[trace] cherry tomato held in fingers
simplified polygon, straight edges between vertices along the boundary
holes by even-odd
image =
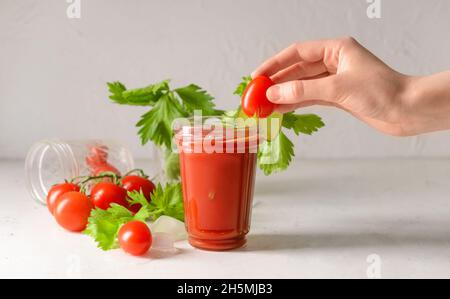
[[[51,214],[54,214],[54,208],[56,201],[59,197],[61,195],[68,192],[73,191],[79,191],[80,189],[81,188],[77,185],[72,183],[63,183],[52,186],[47,196],[47,206]]]
[[[54,209],[54,215],[57,223],[67,230],[75,232],[81,232],[86,228],[88,221],[89,216],[93,206],[87,196],[79,192],[72,191],[63,194],[59,196],[55,204]]]
[[[147,225],[143,222],[139,221],[131,221],[122,226],[119,232],[118,237],[119,243],[122,249],[129,254],[137,256],[145,254],[151,246],[152,242],[152,236],[150,230]]]
[[[255,116],[259,118],[265,118],[269,116],[275,109],[276,105],[268,100],[266,94],[267,89],[275,84],[269,77],[263,76],[259,76],[251,80],[244,92],[242,97],[242,101],[241,105],[244,112],[247,116],[251,117]]]
[[[128,208],[127,195],[126,190],[119,186],[111,182],[100,182],[93,187],[91,191],[90,196],[92,202],[94,206],[104,210],[108,209],[112,203],[118,204]]]
[[[122,187],[129,192],[136,191],[140,192],[141,190],[149,203],[151,199],[151,197],[150,199],[152,193],[155,188],[155,185],[149,180],[143,177],[135,175],[129,175],[122,178]],[[141,207],[141,205],[140,204],[136,204],[129,207],[129,210],[133,212],[133,213],[137,213]]]

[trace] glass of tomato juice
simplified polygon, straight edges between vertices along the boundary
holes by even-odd
[[[252,202],[254,190],[256,157],[258,137],[256,125],[231,122],[225,122],[223,117],[195,117],[188,119],[175,130],[175,140],[179,154],[185,214],[185,220],[189,243],[193,246],[201,249],[218,251],[238,248],[246,244],[246,235],[249,231],[250,225]]]

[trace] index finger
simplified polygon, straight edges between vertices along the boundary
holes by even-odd
[[[336,44],[331,40],[320,40],[318,41],[311,41],[300,43],[296,43],[291,45],[267,60],[256,69],[252,74],[252,78],[261,75],[271,76],[284,69],[302,61],[309,62],[315,62],[322,61],[325,55],[326,49],[334,48]]]

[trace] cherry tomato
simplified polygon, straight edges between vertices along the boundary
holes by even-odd
[[[59,196],[65,193],[72,191],[79,191],[80,189],[81,188],[77,185],[72,183],[63,183],[52,186],[47,196],[47,207],[51,214],[54,214],[54,209],[55,203]]]
[[[135,175],[129,175],[122,178],[122,187],[129,192],[136,191],[142,191],[146,199],[150,202],[151,198],[151,194],[155,188],[155,185],[149,180],[143,177]],[[129,206],[129,210],[135,213],[137,213],[141,207],[140,203],[135,205]]]
[[[128,207],[127,196],[126,190],[119,186],[113,183],[109,182],[100,182],[93,187],[90,194],[91,200],[95,207],[105,210],[109,208],[112,203],[116,203],[125,207]]]
[[[122,226],[119,232],[118,237],[119,243],[122,249],[129,254],[138,256],[144,254],[148,251],[151,246],[152,242],[152,236],[150,230],[147,225],[143,222],[139,221],[131,221]]]
[[[95,145],[90,148],[90,153],[89,158],[92,160],[90,161],[98,164],[103,164],[107,162],[108,156],[108,147],[104,145]]]
[[[242,101],[241,105],[243,110],[247,116],[251,117],[255,116],[261,118],[265,118],[269,116],[275,109],[275,105],[267,99],[266,94],[267,89],[275,83],[268,77],[264,76],[259,76],[251,80],[244,92],[242,97]]]
[[[108,163],[107,158],[108,160],[108,147],[101,145],[95,145],[89,149],[89,153],[85,160],[90,170],[91,175],[96,176],[103,172],[109,171],[114,173],[120,176],[120,173],[118,169],[112,165]]]
[[[59,196],[55,204],[54,209],[54,215],[57,223],[67,230],[75,232],[79,232],[83,231],[86,227],[90,213],[93,207],[92,203],[90,201],[87,196],[79,192],[74,191],[70,191]]]

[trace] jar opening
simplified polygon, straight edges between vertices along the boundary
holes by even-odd
[[[189,153],[243,153],[247,152],[252,153],[256,153],[258,144],[258,122],[254,119],[240,119],[223,116],[219,117],[215,116],[211,117],[194,117],[183,119],[177,124],[175,121],[173,128],[175,143],[178,151]]]
[[[78,167],[73,153],[69,145],[57,140],[44,140],[33,145],[27,155],[25,163],[25,169],[27,189],[28,189],[33,199],[42,204],[46,204],[46,197],[49,190],[56,182],[61,182],[66,178],[73,177],[77,175]]]

